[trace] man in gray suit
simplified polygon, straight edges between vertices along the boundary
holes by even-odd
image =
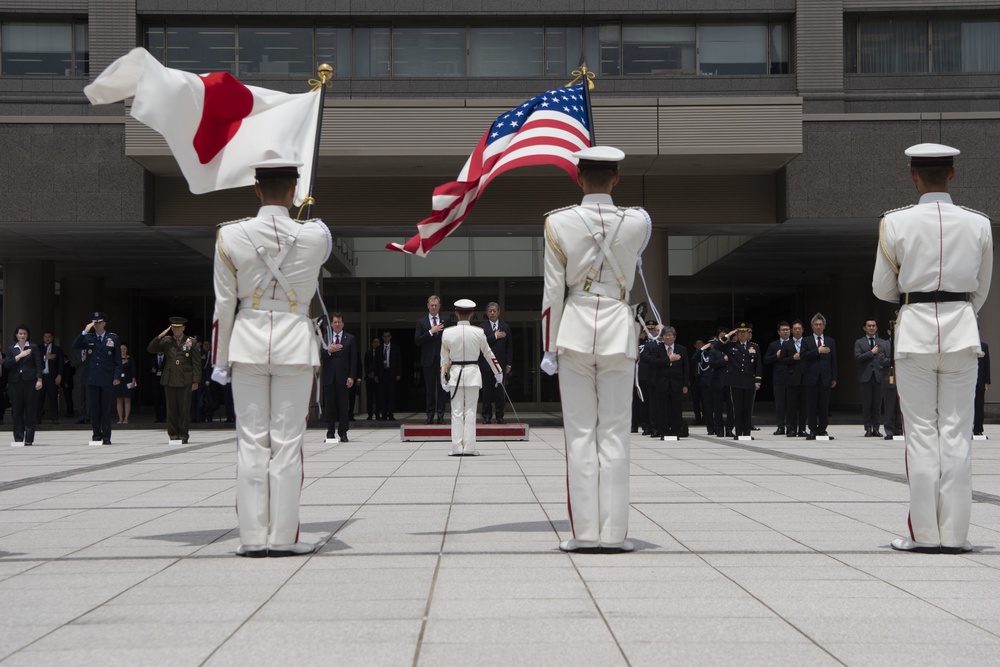
[[[880,349],[885,347],[886,341],[878,337],[878,326],[875,319],[867,319],[864,325],[864,331],[865,335],[857,340],[854,347],[854,357],[859,366],[859,380],[861,392],[862,412],[865,429],[865,437],[882,437],[879,430],[883,374],[885,370],[882,365],[878,362]]]

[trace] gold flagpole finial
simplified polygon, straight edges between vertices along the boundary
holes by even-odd
[[[594,90],[595,86],[593,79],[596,78],[596,74],[587,68],[586,64],[584,63],[577,69],[570,72],[575,78],[568,83],[567,86],[572,86],[579,82],[583,79],[587,79],[588,86],[588,90]]]
[[[317,90],[323,86],[332,87],[333,70],[332,66],[327,63],[321,63],[317,69],[317,73],[320,78],[318,79],[309,79],[308,84],[312,87],[311,92]]]

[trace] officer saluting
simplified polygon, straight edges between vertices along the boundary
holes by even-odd
[[[734,413],[735,432],[732,439],[737,439],[741,436],[751,436],[751,427],[752,411],[755,393],[760,388],[762,372],[762,355],[756,343],[750,342],[753,326],[745,322],[740,322],[736,329],[736,341],[730,335],[724,347],[724,353],[727,364],[724,382],[730,389]]]
[[[891,541],[894,550],[957,553],[972,550],[967,538],[971,514],[971,441],[978,352],[980,345],[976,316],[988,295],[993,267],[993,243],[989,217],[953,204],[947,188],[955,173],[953,163],[959,150],[938,144],[919,144],[904,151],[910,158],[910,176],[920,195],[919,204],[885,213],[880,221],[879,242],[873,276],[873,292],[879,299],[900,303],[893,350],[905,435],[907,472],[910,490],[909,537]]]
[[[111,421],[112,387],[119,384],[122,367],[121,351],[117,334],[106,331],[106,315],[102,312],[94,312],[90,315],[91,320],[74,340],[71,345],[73,349],[85,351],[86,358],[84,362],[82,383],[87,387],[87,403],[90,409],[90,420],[93,432],[92,438],[93,442],[100,441],[105,445],[111,445]]]
[[[166,399],[166,420],[169,440],[181,439],[183,445],[188,443],[192,393],[200,384],[202,367],[200,349],[197,339],[192,336],[185,336],[186,319],[182,317],[171,317],[169,326],[149,343],[147,350],[150,354],[164,355],[163,367],[160,383],[164,388]]]
[[[232,380],[238,445],[237,505],[241,545],[236,553],[245,556],[280,556],[311,553],[316,545],[298,542],[303,443],[314,369],[320,366],[320,338],[308,314],[309,303],[316,288],[320,269],[332,250],[332,238],[326,225],[320,220],[296,221],[289,217],[288,209],[293,202],[300,163],[276,158],[252,166],[256,171],[255,191],[262,204],[257,216],[220,225],[214,262],[215,304],[212,378],[223,384]]]
[[[568,505],[573,538],[559,544],[563,551],[602,547],[630,551],[635,547],[628,541],[630,406],[640,330],[628,301],[639,257],[651,234],[651,221],[643,209],[616,207],[610,195],[618,180],[618,162],[625,157],[623,151],[603,145],[577,151],[578,179],[584,194],[582,204],[551,212],[545,223],[544,286],[542,310],[543,351],[542,370],[550,375],[558,372],[564,424],[568,473]]]

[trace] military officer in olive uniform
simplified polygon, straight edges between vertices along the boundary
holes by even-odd
[[[198,388],[201,380],[202,368],[200,346],[194,336],[185,336],[186,319],[182,317],[171,317],[169,326],[152,340],[147,347],[147,353],[165,355],[160,383],[164,388],[166,400],[166,421],[169,440],[180,440],[187,445],[189,438],[190,410],[192,391]]]
[[[730,389],[734,412],[735,433],[733,439],[751,435],[751,420],[754,397],[761,384],[762,372],[762,355],[758,345],[750,341],[753,326],[741,321],[736,329],[736,341],[730,335],[724,348],[724,352],[727,363],[724,382]]]
[[[120,383],[122,368],[121,350],[117,334],[106,331],[106,315],[102,312],[92,312],[90,321],[72,343],[72,349],[85,351],[86,358],[84,363],[82,383],[87,387],[87,403],[90,409],[90,420],[93,432],[92,438],[93,442],[100,441],[105,445],[111,445],[111,424],[112,388]]]

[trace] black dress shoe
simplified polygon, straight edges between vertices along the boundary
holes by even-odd
[[[387,421],[395,421],[396,418],[395,418],[393,414],[389,414],[385,419]]]
[[[326,434],[325,438],[328,439],[334,439],[336,436],[336,434],[328,431]]]
[[[507,422],[502,418],[497,418],[496,421],[497,424],[504,424]]]
[[[433,424],[433,418],[429,417],[427,419],[426,417],[425,424],[429,425],[432,424]]]
[[[631,435],[632,434],[638,434],[638,432],[639,432],[637,428],[634,428],[630,430]]]
[[[984,431],[980,430],[976,431],[977,430],[974,430],[973,435],[980,436],[984,434]]]
[[[102,442],[103,445],[110,445],[112,444],[110,439],[104,439]]]
[[[885,440],[889,440],[889,441],[893,440],[893,435],[891,434],[886,434],[883,439]]]
[[[436,424],[441,425],[445,424],[444,423],[444,420],[442,415],[439,415],[436,419]]]
[[[873,437],[873,433],[870,429],[866,429],[866,430],[863,437]]]
[[[783,427],[779,427],[774,431],[773,435],[785,435],[785,430]]]
[[[805,436],[806,441],[807,440],[816,440],[816,435],[811,433],[810,433]]]
[[[26,442],[25,441],[24,446],[33,446],[33,442]]]
[[[789,431],[785,434],[787,438],[792,438],[797,437],[797,435],[798,435],[796,431]]]
[[[182,440],[182,444],[188,444],[189,440],[188,438],[183,438]]]
[[[751,426],[751,430],[754,431],[759,431],[760,429],[759,427],[755,426]]]
[[[735,435],[733,431],[731,429],[727,429],[725,432],[725,436],[728,437],[732,437]]]
[[[483,419],[483,423],[486,424],[491,424],[492,422],[492,418],[488,417],[484,417]]]
[[[872,437],[882,437],[882,433],[877,428],[872,430]]]
[[[649,436],[651,432],[647,429],[643,429],[641,433],[642,436]]]
[[[727,437],[724,431],[717,431],[715,434],[716,437]]]
[[[340,440],[342,443],[346,443],[350,441],[349,440],[347,435],[346,433],[341,435],[340,436]]]

